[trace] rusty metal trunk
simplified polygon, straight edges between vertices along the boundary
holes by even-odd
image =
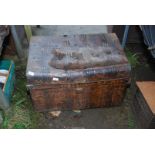
[[[119,105],[123,99],[126,88],[129,82],[130,74],[131,69],[123,50],[120,45],[118,38],[115,34],[95,34],[91,35],[78,35],[47,37],[37,36],[39,37],[32,37],[30,44],[29,54],[26,74],[27,76],[27,86],[30,91],[34,106],[37,111],[60,110],[69,110],[76,109],[95,108]]]

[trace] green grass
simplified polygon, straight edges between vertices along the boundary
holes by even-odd
[[[139,58],[137,54],[135,53],[134,53],[128,49],[125,49],[125,51],[127,58],[129,62],[133,68],[137,66],[138,64],[139,66],[139,63],[138,58]]]
[[[38,122],[38,120],[41,114],[34,111],[31,100],[29,98],[27,94],[26,84],[25,69],[25,63],[16,62],[16,79],[15,90],[12,99],[11,103],[11,107],[9,111],[5,114],[5,116],[2,127],[5,128],[26,129],[24,128],[37,128]]]

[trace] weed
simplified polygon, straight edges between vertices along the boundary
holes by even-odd
[[[7,129],[8,128],[8,124],[9,120],[8,117],[5,117],[2,125],[2,128]]]
[[[139,64],[138,57],[139,59],[138,54],[134,53],[134,55],[130,50],[126,49],[125,48],[125,52],[129,62],[133,68],[137,66],[138,64],[139,66]]]
[[[13,127],[15,129],[25,129],[26,128],[25,124],[18,122],[20,123],[15,123]]]

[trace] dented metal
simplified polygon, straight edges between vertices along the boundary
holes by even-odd
[[[86,108],[101,107],[113,105],[118,105],[123,98],[126,87],[129,80],[131,67],[130,66],[123,50],[115,34],[96,34],[94,35],[76,35],[66,36],[40,37],[32,37],[30,44],[29,55],[26,74],[27,75],[28,87],[31,93],[32,99],[37,110],[42,111],[52,109],[58,110],[67,109],[81,109]],[[46,101],[47,97],[50,100]]]

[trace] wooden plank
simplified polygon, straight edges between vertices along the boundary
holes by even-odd
[[[143,95],[148,105],[153,113],[154,115],[155,113],[155,82],[151,81],[147,81],[145,82],[138,82],[136,83],[139,89]]]

